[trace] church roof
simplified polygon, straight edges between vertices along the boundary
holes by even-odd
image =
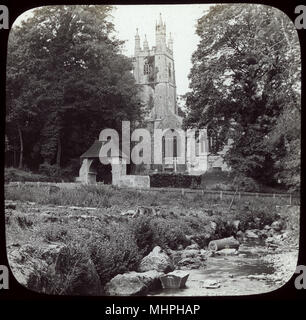
[[[102,141],[98,140],[95,140],[94,142],[88,150],[80,156],[81,159],[86,158],[99,158],[100,148],[101,150],[102,145]],[[128,158],[120,149],[119,152],[119,157],[122,158]]]

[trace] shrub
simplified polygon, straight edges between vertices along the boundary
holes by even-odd
[[[68,227],[52,223],[45,223],[47,224],[42,224],[39,229],[38,234],[41,235],[44,240],[48,242],[62,242],[66,243],[70,236]]]
[[[153,240],[154,245],[157,245],[165,249],[168,248],[175,250],[181,245],[185,247],[189,242],[184,233],[178,224],[175,220],[171,221],[166,219],[157,218],[151,220],[151,227],[154,235]]]
[[[96,268],[103,286],[115,276],[118,274],[137,269],[139,263],[142,257],[139,252],[135,237],[129,228],[125,225],[113,225],[108,235],[108,239],[97,237],[88,244],[91,258]]]
[[[234,178],[232,185],[234,189],[237,189],[237,187],[239,191],[254,192],[258,192],[260,191],[260,187],[258,183],[253,179],[252,178],[240,175]]]
[[[92,292],[93,284],[97,288],[96,279],[92,279],[92,274],[88,271],[89,256],[84,246],[76,243],[71,243],[62,255],[58,256],[56,263],[48,265],[47,269],[36,268],[35,272],[30,277],[28,283],[28,287],[34,291],[57,295],[80,295],[89,293],[92,294],[100,294],[99,290],[96,292]]]
[[[200,185],[201,181],[201,177],[199,176],[193,176],[181,174],[167,173],[158,173],[150,175],[150,186],[153,187],[165,187],[186,188],[196,188]]]
[[[50,182],[51,180],[48,176],[40,174],[36,174],[29,171],[22,170],[14,168],[5,168],[4,173],[4,175],[5,183],[14,182],[39,182],[37,181],[46,182]]]
[[[140,251],[140,255],[143,256],[147,255],[153,248],[154,246],[154,233],[152,229],[151,223],[151,219],[147,217],[141,216],[130,222],[131,224],[131,229],[132,229],[135,236],[136,242],[137,245]]]

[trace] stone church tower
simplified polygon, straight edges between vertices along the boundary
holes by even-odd
[[[136,83],[142,87],[141,98],[150,111],[149,119],[162,124],[156,125],[163,128],[169,127],[171,121],[171,126],[180,127],[182,120],[177,114],[176,93],[175,70],[173,54],[173,40],[170,33],[167,41],[166,30],[166,24],[162,20],[161,14],[159,20],[156,24],[155,29],[155,45],[150,50],[146,35],[141,48],[140,38],[137,28],[135,39],[135,51],[133,59],[133,71]]]

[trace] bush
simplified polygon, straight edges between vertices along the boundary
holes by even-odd
[[[200,185],[201,181],[201,177],[199,176],[193,176],[181,174],[167,173],[156,173],[158,174],[154,174],[150,175],[150,186],[153,187],[164,187],[185,188],[196,188]]]
[[[237,189],[237,187],[239,191],[252,192],[258,192],[260,191],[260,187],[258,183],[253,179],[252,178],[240,175],[234,178],[232,185],[234,189]]]
[[[181,244],[184,248],[189,242],[176,220],[171,221],[166,219],[157,218],[151,220],[151,226],[153,233],[153,240],[154,246],[157,245],[164,249],[169,248],[173,250],[177,249]]]
[[[152,229],[151,223],[151,219],[147,217],[141,216],[130,222],[131,224],[131,229],[132,229],[136,239],[136,243],[140,251],[141,256],[145,256],[146,255],[153,249],[154,245],[154,233]]]
[[[4,175],[5,183],[14,182],[50,182],[51,180],[48,176],[40,174],[36,174],[29,171],[22,170],[14,168],[5,168],[4,173]]]
[[[135,237],[132,231],[128,227],[127,225],[113,225],[110,229],[107,239],[96,236],[88,245],[91,258],[95,266],[100,278],[102,286],[112,279],[115,275],[137,269],[139,263],[142,257],[139,252]]]
[[[56,265],[52,264],[48,265],[47,269],[36,268],[35,273],[32,274],[29,280],[28,285],[29,289],[39,292],[57,295],[82,295],[83,293],[100,294],[100,292],[92,292],[93,285],[97,283],[92,283],[97,279],[92,279],[88,269],[89,257],[85,247],[79,244],[73,243],[68,246],[64,254],[58,256]]]

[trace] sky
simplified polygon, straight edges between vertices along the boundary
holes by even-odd
[[[150,47],[155,46],[155,28],[156,22],[161,14],[163,19],[166,23],[167,40],[170,32],[174,41],[173,48],[177,90],[177,95],[183,95],[188,91],[189,84],[188,75],[192,66],[191,61],[192,53],[196,50],[199,39],[195,32],[197,20],[208,10],[211,5],[205,4],[191,4],[187,5],[122,5],[114,6],[111,20],[114,24],[116,32],[116,37],[121,40],[127,40],[123,47],[123,54],[131,57],[134,53],[134,40],[137,27],[139,33],[142,47],[145,33]],[[31,9],[18,17],[14,24],[19,24],[21,20],[26,19],[31,16]]]
[[[196,50],[199,38],[195,33],[196,25],[197,21],[211,5],[203,4],[192,4],[188,5],[126,5],[116,6],[112,13],[114,26],[117,32],[117,37],[121,40],[126,40],[123,52],[124,55],[132,56],[134,52],[134,39],[137,27],[140,36],[141,46],[146,35],[150,48],[155,45],[155,30],[156,20],[159,20],[160,12],[163,20],[166,24],[167,39],[170,32],[174,41],[173,47],[177,90],[177,95],[184,95],[188,90],[189,84],[188,75],[192,66],[191,61],[192,53]]]

